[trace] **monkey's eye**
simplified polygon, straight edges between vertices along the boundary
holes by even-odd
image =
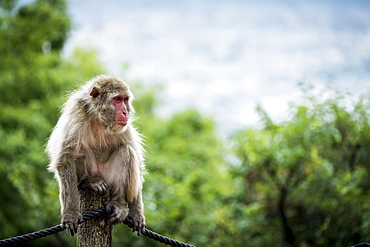
[[[117,96],[113,97],[112,100],[114,100],[116,102],[124,102],[126,105],[128,103],[129,97]]]
[[[118,101],[122,101],[123,99],[123,97],[119,96],[117,96],[113,98],[113,100]]]

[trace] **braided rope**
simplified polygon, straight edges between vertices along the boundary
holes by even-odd
[[[59,225],[52,227],[39,231],[22,235],[20,236],[10,238],[2,240],[0,240],[0,246],[5,246],[19,244],[30,240],[34,240],[37,239],[63,231],[62,227]]]
[[[154,232],[146,228],[145,228],[141,235],[143,235],[154,240],[159,242],[170,246],[185,247],[194,247],[196,246],[188,244],[175,240],[169,238]],[[133,222],[130,220],[126,218],[124,222],[122,222],[128,226],[128,227],[133,228]]]
[[[61,225],[58,225],[42,230],[35,232],[22,235],[2,240],[0,240],[0,246],[6,246],[18,244],[28,241],[39,239],[62,231],[65,229]],[[167,245],[175,247],[196,247],[191,245],[171,239],[156,233],[152,231],[145,228],[142,234],[152,239]],[[91,219],[95,218],[107,212],[105,208],[100,208],[88,213],[83,215],[83,221],[87,221]],[[128,227],[133,228],[133,224],[131,220],[126,219],[123,223],[127,225]]]
[[[26,234],[19,236],[6,239],[2,240],[0,240],[0,246],[5,246],[19,244],[28,241],[37,239],[51,235],[63,231],[64,229],[61,225],[57,225],[46,229],[31,233]],[[105,208],[100,208],[98,209],[83,215],[83,221],[87,221],[91,219],[95,218],[105,213],[106,212]]]

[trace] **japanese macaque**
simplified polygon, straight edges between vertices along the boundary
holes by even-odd
[[[144,166],[142,141],[141,136],[132,125],[134,109],[131,104],[133,96],[127,85],[121,80],[115,77],[101,75],[90,80],[77,91],[72,93],[62,109],[62,113],[51,135],[47,145],[47,153],[50,159],[49,170],[54,172],[59,184],[61,208],[62,226],[73,235],[77,232],[77,228],[82,219],[80,212],[80,205],[78,188],[86,188],[99,193],[110,190],[111,200],[106,207],[110,213],[109,224],[115,224],[124,221],[127,216],[134,222],[134,230],[141,234],[145,227],[145,219],[143,211],[142,189]]]

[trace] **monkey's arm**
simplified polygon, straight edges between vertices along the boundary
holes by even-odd
[[[82,220],[82,216],[80,213],[80,203],[77,182],[76,165],[72,157],[68,157],[71,155],[64,154],[65,157],[61,158],[66,162],[62,162],[57,168],[57,171],[60,190],[60,198],[62,210],[62,227],[66,229],[68,235],[68,230],[72,236],[77,232],[78,225]]]
[[[108,203],[107,208],[111,213],[110,224],[115,224],[121,222],[123,222],[129,213],[129,205],[138,200],[138,196],[141,192],[142,184],[142,180],[140,172],[140,160],[134,148],[128,145],[122,145],[115,152],[111,154],[109,162],[110,172],[107,176],[112,178],[111,189],[111,201]],[[135,220],[138,220],[138,217],[131,217]],[[140,199],[141,201],[141,194]]]

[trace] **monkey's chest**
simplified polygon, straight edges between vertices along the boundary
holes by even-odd
[[[111,151],[103,150],[95,150],[91,155],[92,159],[89,159],[94,162],[91,162],[89,171],[92,176],[105,178],[112,169],[112,153]]]
[[[93,155],[94,155],[94,158],[98,164],[104,164],[108,162],[110,157],[111,157],[112,153],[112,151],[109,151],[102,149],[100,150],[95,151]]]

